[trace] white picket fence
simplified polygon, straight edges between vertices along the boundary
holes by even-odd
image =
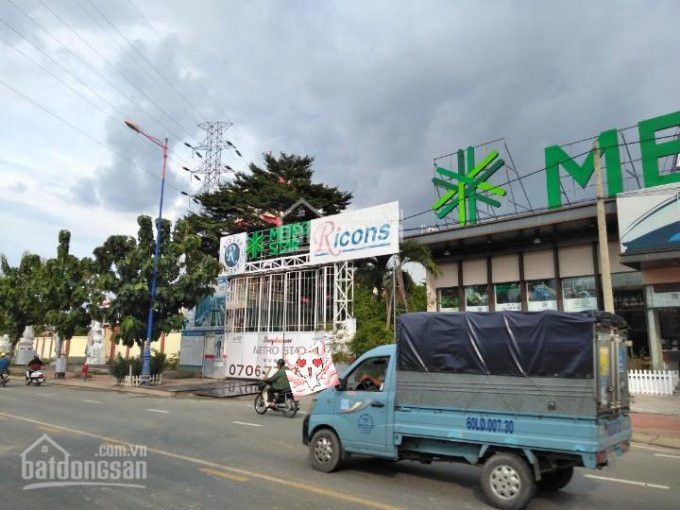
[[[128,375],[121,380],[114,379],[114,384],[118,385],[122,385],[134,387],[135,386],[139,386],[140,376],[132,376]],[[159,374],[150,376],[149,385],[160,385],[162,381],[162,374]]]
[[[679,382],[679,372],[672,370],[628,370],[628,377],[629,393],[634,394],[667,395],[674,395]]]

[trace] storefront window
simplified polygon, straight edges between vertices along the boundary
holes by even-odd
[[[471,286],[465,287],[466,311],[489,311],[488,300],[488,290],[487,285],[475,285]]]
[[[589,310],[596,310],[598,306],[597,299],[597,289],[595,276],[585,276],[581,277],[563,278],[562,280],[563,307],[565,312],[575,312]]]
[[[458,287],[450,287],[446,288],[441,288],[437,289],[437,301],[438,311],[445,312],[456,312],[460,311],[460,303]]]
[[[545,279],[543,280],[536,280],[527,282],[527,299],[528,311],[558,310],[557,295],[557,283],[556,279]]]
[[[513,282],[509,283],[501,283],[495,285],[495,310],[498,311],[508,310],[515,311],[521,311],[521,287],[519,282]]]

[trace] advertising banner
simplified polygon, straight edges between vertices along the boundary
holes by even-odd
[[[521,291],[519,282],[512,283],[495,284],[495,311],[521,311]]]
[[[558,310],[558,307],[556,289],[556,279],[547,279],[545,280],[538,280],[527,282],[527,299],[528,311]]]
[[[316,264],[330,263],[397,253],[399,249],[399,212],[398,201],[377,206],[311,220],[310,239],[310,264]]]
[[[641,191],[637,191],[633,194],[622,194],[617,197],[617,212],[620,236],[621,254],[628,254],[678,248],[680,247],[680,185],[672,186],[661,186]]]
[[[201,366],[204,352],[205,332],[202,328],[195,330],[183,330],[181,335],[180,344],[180,365],[193,366]]]
[[[594,276],[564,278],[562,282],[563,307],[565,312],[577,312],[591,310],[597,310],[597,296],[596,281]]]
[[[282,358],[286,363],[288,379],[295,396],[307,395],[338,383],[338,375],[326,346],[331,335],[321,332],[292,332],[288,333],[231,333],[227,335],[227,350],[226,377],[260,379],[271,376],[276,370],[277,361]]]
[[[227,276],[231,276],[243,273],[245,270],[245,263],[247,259],[246,247],[247,245],[247,233],[243,232],[238,234],[228,236],[220,238],[220,248],[219,257],[222,273]]]
[[[218,378],[222,378],[226,377],[226,365],[227,355],[224,349],[223,339],[224,337],[223,333],[212,331],[206,331],[205,338],[205,349],[203,355],[203,367],[204,375],[208,377]]]

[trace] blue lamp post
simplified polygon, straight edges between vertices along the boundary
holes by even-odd
[[[124,120],[125,124],[134,131],[142,135],[162,149],[162,173],[159,212],[157,223],[157,231],[154,256],[150,296],[150,301],[147,320],[147,332],[144,344],[142,368],[140,379],[140,384],[148,384],[150,380],[150,347],[153,331],[153,307],[156,291],[157,272],[161,234],[161,227],[166,166],[167,157],[168,139],[166,136],[163,142],[162,141],[144,132],[139,125],[129,120]]]

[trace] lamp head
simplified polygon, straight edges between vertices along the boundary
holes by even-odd
[[[133,121],[129,120],[126,119],[124,122],[126,126],[136,132],[141,134],[142,133],[142,129],[141,128],[138,124]]]

